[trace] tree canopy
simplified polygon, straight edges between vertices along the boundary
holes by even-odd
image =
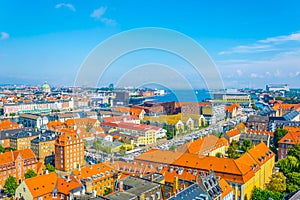
[[[241,154],[237,151],[241,148],[240,147],[239,142],[234,140],[233,140],[228,149],[227,153],[229,158],[231,158],[235,159],[239,157],[240,157]]]
[[[245,152],[250,149],[251,149],[253,145],[251,140],[245,139],[242,144],[241,149],[241,150]]]
[[[37,176],[37,174],[34,170],[30,169],[25,173],[24,174],[25,179],[31,178]]]
[[[48,171],[49,172],[54,172],[55,171],[55,167],[49,163],[47,165],[46,163],[46,168]]]
[[[287,181],[287,192],[291,193],[296,191],[299,190],[300,182],[300,173],[298,172],[291,172],[293,173],[289,173],[286,175]]]
[[[16,189],[18,186],[16,178],[12,176],[9,176],[7,180],[6,178],[5,185],[4,183],[5,192],[7,192],[13,195],[14,194]]]
[[[272,174],[271,179],[270,177],[270,181],[267,185],[266,183],[266,189],[272,192],[277,192],[281,193],[286,191],[286,178],[282,172],[277,172],[279,173]]]
[[[0,144],[0,153],[4,153],[5,152],[5,148]]]
[[[279,128],[278,127],[274,133],[274,136],[273,141],[276,148],[278,148],[278,142],[288,131],[285,129]]]
[[[299,170],[299,161],[296,157],[292,156],[288,156],[287,158],[282,159],[276,163],[276,166],[280,168],[280,171],[284,173],[285,175],[289,173],[294,172]]]
[[[296,143],[298,144],[293,145],[295,146],[289,147],[288,151],[288,155],[296,157],[300,162],[300,144]]]
[[[274,200],[282,200],[282,197],[283,199],[284,194],[277,192],[274,193],[274,192],[268,190],[264,190],[257,188],[256,188],[252,191],[251,200],[269,200],[269,198],[272,198]]]

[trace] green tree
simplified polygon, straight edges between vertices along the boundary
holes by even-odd
[[[244,139],[242,146],[241,145],[241,150],[245,152],[250,149],[251,149],[253,145],[251,140],[246,139],[245,141]]]
[[[93,142],[93,147],[98,151],[100,151],[102,146],[102,144],[101,140],[98,140],[98,139]]]
[[[47,165],[46,163],[46,168],[48,171],[49,172],[54,172],[55,171],[55,167],[49,163]]]
[[[174,151],[178,148],[177,147],[176,145],[172,145],[169,147],[169,151]]]
[[[105,196],[111,193],[112,191],[112,189],[108,187],[106,187],[104,191],[104,196]]]
[[[90,123],[88,123],[85,129],[86,129],[86,132],[90,132],[90,131],[93,127],[94,126]]]
[[[14,194],[16,189],[18,186],[16,178],[12,176],[9,176],[7,180],[6,178],[5,185],[4,183],[5,192],[7,192],[13,195]]]
[[[126,147],[122,146],[119,151],[120,154],[124,156],[125,154],[126,156],[126,151],[127,151]]]
[[[217,152],[215,155],[216,157],[221,158],[223,157],[223,154],[221,152]]]
[[[0,144],[0,153],[4,153],[5,152],[5,148]]]
[[[37,176],[37,174],[34,170],[30,169],[25,173],[24,174],[25,179],[31,178]]]
[[[272,198],[274,200],[282,200],[282,199],[284,195],[283,193],[275,192],[275,193],[268,190],[263,190],[259,188],[254,188],[253,192],[252,190],[251,200],[269,200],[269,198]]]
[[[293,145],[295,146],[289,147],[288,151],[288,155],[296,157],[300,162],[300,144],[296,143],[298,144]]]
[[[286,175],[287,181],[287,192],[290,193],[294,192],[298,190],[300,185],[300,173],[298,172],[291,172],[293,173],[289,173]]]
[[[166,130],[166,136],[169,138],[173,137],[173,135],[168,126],[166,125],[164,125],[163,128],[164,129]]]
[[[288,131],[285,129],[279,128],[278,127],[274,133],[273,141],[276,148],[278,148],[278,142]]]
[[[299,161],[296,157],[292,156],[288,156],[287,158],[282,159],[276,163],[276,166],[280,168],[280,171],[284,173],[284,175],[287,175],[289,173],[294,172],[298,170],[299,170]]]
[[[112,153],[112,149],[111,146],[104,146],[100,148],[101,151],[107,154],[111,154]]]
[[[86,150],[89,145],[87,140],[85,138],[84,141],[84,150],[85,148]]]
[[[239,158],[241,154],[237,151],[241,148],[240,147],[239,142],[234,140],[233,140],[228,149],[227,153],[229,158],[233,158],[234,159]]]
[[[279,173],[272,174],[271,179],[270,177],[270,182],[266,184],[266,189],[271,191],[273,192],[277,192],[281,193],[286,191],[286,178],[282,172],[277,172]]]

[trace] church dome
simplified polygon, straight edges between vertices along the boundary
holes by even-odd
[[[42,85],[42,88],[43,92],[50,92],[50,86],[47,82],[43,82],[45,83]]]

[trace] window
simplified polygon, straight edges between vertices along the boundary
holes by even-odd
[[[38,200],[42,200],[44,198],[42,197],[38,197]]]
[[[57,192],[53,192],[52,194],[52,198],[57,198]]]

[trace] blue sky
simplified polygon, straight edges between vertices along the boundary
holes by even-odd
[[[268,83],[288,83],[294,87],[300,87],[300,14],[299,10],[300,2],[296,0],[292,1],[267,1],[242,1],[234,0],[227,2],[219,0],[202,1],[192,0],[179,1],[169,0],[132,0],[128,1],[120,0],[61,1],[55,0],[30,1],[0,0],[0,83],[29,84],[40,84],[46,80],[52,85],[73,85],[77,73],[81,64],[91,51],[102,41],[117,33],[135,28],[148,27],[161,27],[176,30],[192,38],[205,48],[216,64],[222,76],[226,87],[263,87]],[[187,64],[172,58],[164,53],[144,51],[119,60],[114,65],[124,66],[128,70],[135,65],[154,61],[169,65],[179,70]],[[103,84],[117,81],[117,66],[115,70],[111,70]],[[192,73],[186,77],[192,82],[198,80]]]

